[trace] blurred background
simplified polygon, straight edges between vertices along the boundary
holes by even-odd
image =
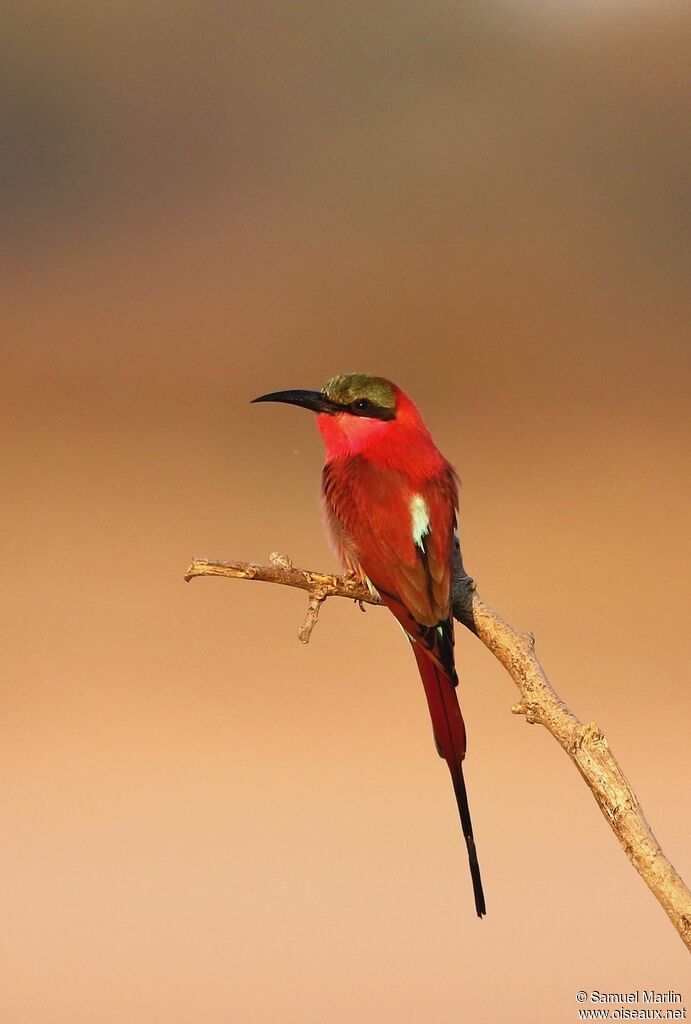
[[[335,568],[318,509],[321,442],[308,412],[247,404],[267,390],[320,387],[331,375],[355,369],[388,376],[412,394],[461,479],[464,560],[485,598],[518,628],[534,630],[545,667],[572,710],[603,727],[668,857],[690,878],[688,639],[688,223],[684,219],[688,169],[689,14],[682,4],[604,0],[367,2],[10,2],[4,9],[0,77],[2,523],[4,546],[0,865],[0,1017],[11,1024],[248,1024],[576,1020],[575,991],[690,990],[686,950],[621,850],[575,769],[548,734],[509,713],[517,691],[490,654],[459,627],[457,652],[469,741],[467,779],[488,903],[488,918],[477,921],[448,772],[435,754],[421,686],[408,647],[385,612],[329,602],[308,648],[296,642],[305,595],[278,587],[221,580],[182,581],[191,556],[263,560],[276,549],[306,568]]]

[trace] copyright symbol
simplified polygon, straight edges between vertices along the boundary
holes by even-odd
[[[585,1002],[587,998],[587,994],[586,992],[581,990],[577,993],[576,998],[579,1003],[581,1003]]]

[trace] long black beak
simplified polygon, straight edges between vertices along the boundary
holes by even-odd
[[[251,401],[255,403],[264,402],[275,402],[296,405],[316,412],[333,414],[343,409],[322,393],[304,390],[289,390],[280,392],[271,393],[260,396]]]

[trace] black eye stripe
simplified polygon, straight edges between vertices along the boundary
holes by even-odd
[[[368,399],[357,399],[345,406],[345,409],[352,414],[372,418],[387,420],[395,419],[396,414],[395,409],[388,408],[384,406],[379,405]]]

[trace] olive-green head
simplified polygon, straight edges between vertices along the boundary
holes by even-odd
[[[391,420],[396,419],[397,399],[397,390],[391,382],[383,378],[360,373],[350,373],[336,376],[329,380],[320,392],[297,390],[272,393],[257,397],[253,402],[279,402],[301,406],[316,412],[332,415],[343,413],[374,419]]]

